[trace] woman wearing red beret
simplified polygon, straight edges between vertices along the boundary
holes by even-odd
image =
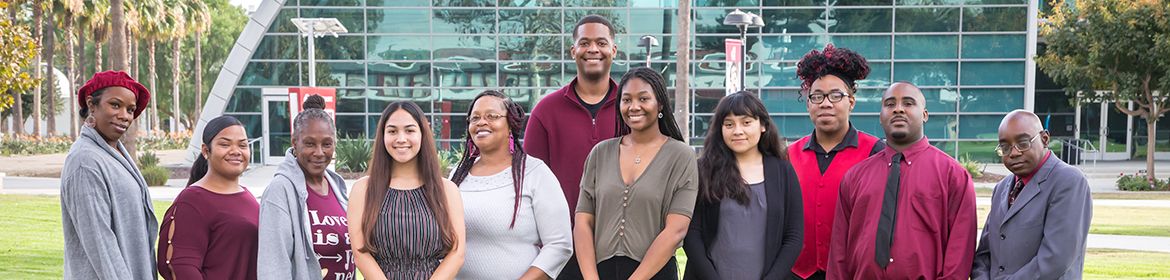
[[[157,279],[153,246],[158,230],[158,223],[154,213],[146,184],[134,161],[119,140],[148,104],[151,93],[122,71],[106,71],[94,75],[78,92],[81,117],[85,118],[80,135],[72,146],[64,163],[61,180],[61,202],[64,237],[64,279]]]

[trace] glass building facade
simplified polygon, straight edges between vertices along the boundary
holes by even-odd
[[[499,89],[530,109],[545,95],[571,82],[577,70],[569,53],[572,28],[579,18],[590,13],[606,16],[615,26],[618,49],[611,72],[615,80],[632,66],[642,66],[649,54],[653,67],[663,71],[673,91],[676,57],[678,0],[287,0],[282,4],[261,6],[252,18],[265,28],[248,54],[234,82],[213,90],[225,95],[222,113],[242,119],[253,137],[265,136],[273,153],[287,147],[287,118],[282,127],[263,97],[266,89],[308,86],[306,42],[289,19],[300,17],[334,17],[347,27],[350,33],[317,38],[317,86],[337,88],[337,130],[343,138],[372,138],[379,115],[388,102],[413,100],[428,113],[439,141],[448,144],[461,141],[466,130],[465,115],[472,97],[485,89]],[[1036,2],[1021,0],[693,0],[691,13],[690,132],[693,145],[701,146],[713,108],[724,92],[724,39],[739,37],[738,28],[721,25],[724,16],[736,8],[762,16],[766,27],[748,30],[746,87],[760,93],[783,135],[792,141],[810,133],[813,128],[803,103],[797,100],[800,82],[795,73],[796,64],[807,51],[822,48],[829,43],[857,51],[868,59],[873,72],[860,85],[852,123],[860,130],[882,136],[878,120],[880,94],[892,81],[910,81],[924,89],[930,114],[925,130],[933,144],[954,155],[992,156],[998,123],[1007,112],[1031,106],[1029,44],[1035,45],[1034,29],[1027,24],[1037,16],[1028,8]],[[653,34],[662,44],[648,51],[635,45],[638,37]]]

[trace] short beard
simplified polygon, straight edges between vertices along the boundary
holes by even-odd
[[[907,132],[894,132],[890,134],[889,138],[893,140],[907,140],[908,135],[909,136]]]

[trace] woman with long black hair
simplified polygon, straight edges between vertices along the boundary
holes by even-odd
[[[623,76],[619,84],[618,137],[601,142],[591,152],[586,162],[575,216],[574,239],[578,262],[585,279],[677,279],[678,272],[674,254],[687,232],[695,202],[698,182],[694,150],[686,144],[673,116],[663,77],[656,70],[640,67],[631,70]]]
[[[725,96],[716,106],[701,156],[698,161],[699,179],[699,197],[684,245],[688,258],[684,279],[789,279],[791,269],[802,247],[803,225],[802,200],[798,178],[791,164],[787,161],[783,142],[762,101],[752,93],[744,91]]]
[[[468,113],[467,150],[451,178],[459,187],[465,208],[467,231],[467,259],[460,273],[460,279],[550,279],[557,276],[572,254],[572,232],[570,227],[568,205],[557,178],[543,161],[527,155],[518,139],[522,137],[524,109],[499,91],[487,90],[476,96]]]
[[[414,102],[400,101],[388,105],[380,117],[367,175],[355,183],[347,219],[351,221],[349,231],[357,267],[365,279],[454,279],[463,264],[465,251],[465,234],[462,202],[456,185],[440,175],[438,155],[431,129],[421,109]]]
[[[160,230],[157,261],[161,276],[166,279],[256,279],[259,205],[254,195],[239,183],[240,176],[247,169],[251,156],[247,135],[242,123],[232,116],[220,116],[208,122],[203,131],[201,152],[192,167],[187,186],[176,198],[164,217]]]

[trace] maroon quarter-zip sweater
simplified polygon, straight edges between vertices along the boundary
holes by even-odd
[[[611,79],[608,93],[595,117],[582,105],[575,91],[576,78],[567,85],[541,99],[530,113],[526,127],[523,145],[526,153],[545,162],[557,178],[564,193],[570,209],[576,209],[580,188],[580,182],[585,161],[592,148],[599,142],[614,137],[616,122],[616,98],[617,84]]]

